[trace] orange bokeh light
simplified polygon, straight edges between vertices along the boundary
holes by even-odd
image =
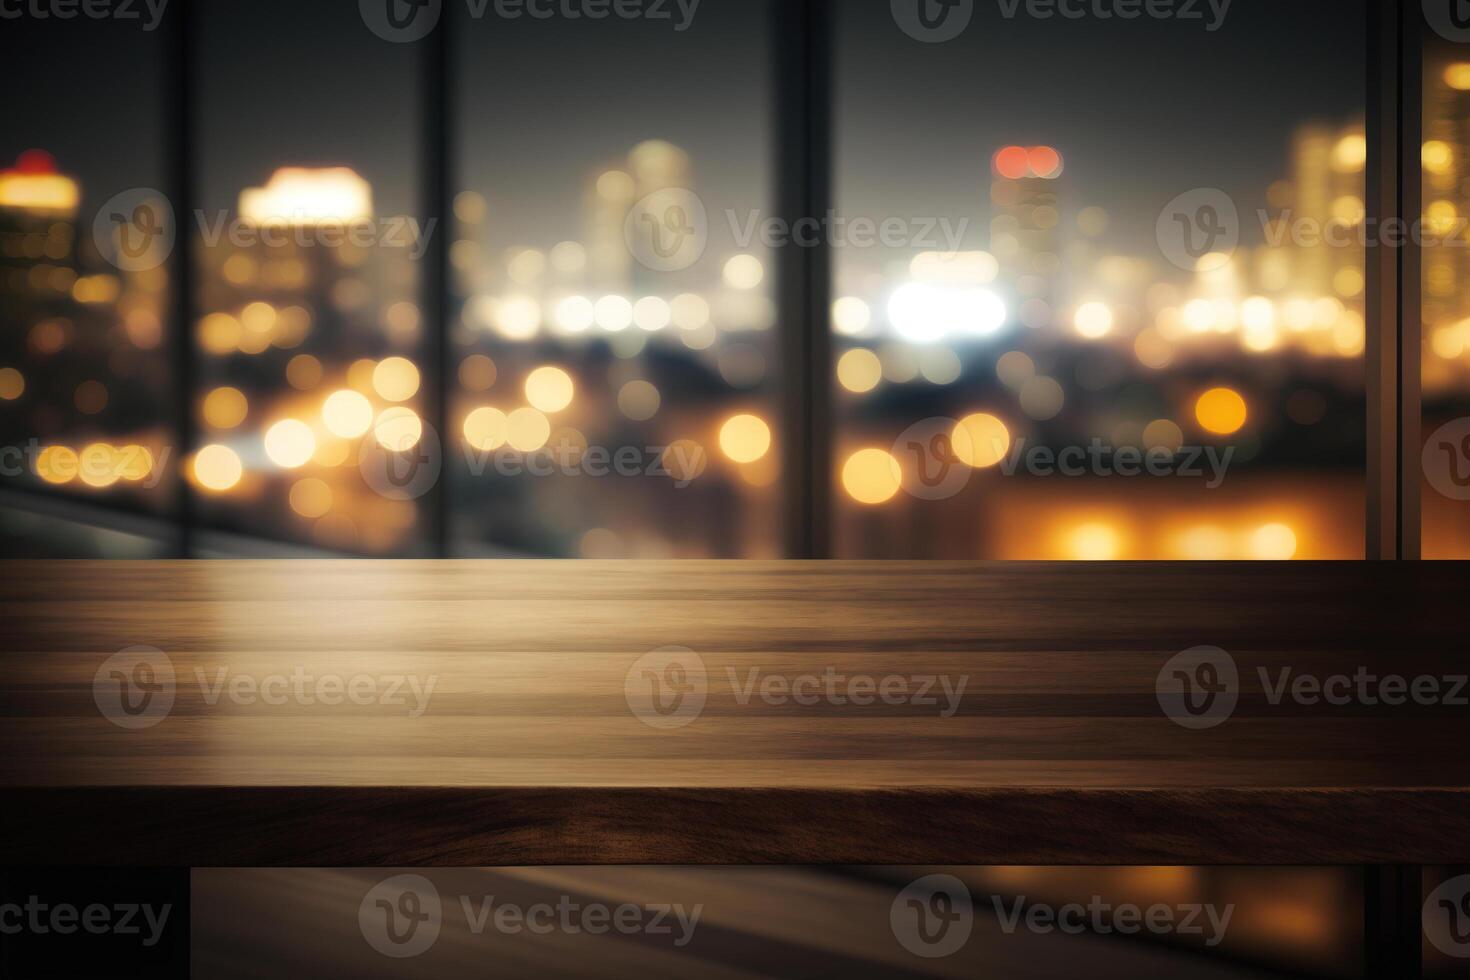
[[[1031,172],[1036,176],[1043,178],[1054,178],[1060,174],[1062,167],[1062,159],[1057,150],[1048,146],[1039,146],[1031,149],[1028,154],[1028,161]]]
[[[994,160],[994,167],[997,174],[1008,179],[1022,179],[1030,173],[1029,154],[1022,146],[1009,146],[996,153]]]

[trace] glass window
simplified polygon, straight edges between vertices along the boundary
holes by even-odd
[[[199,36],[199,210],[190,233],[200,264],[195,318],[197,445],[191,448],[189,469],[203,525],[238,536],[208,538],[207,548],[216,552],[298,554],[300,548],[370,555],[423,554],[428,538],[424,498],[430,470],[413,468],[432,435],[426,435],[425,332],[419,305],[419,264],[426,240],[419,232],[420,45],[388,43],[366,28],[355,4],[305,4],[281,0],[215,0],[203,8]]]
[[[118,248],[137,207],[147,209],[166,173],[164,150],[166,31],[149,30],[147,14],[140,20],[7,17],[0,41],[10,85],[0,146],[0,438],[5,513],[0,525],[0,545],[12,557],[150,557],[171,544],[167,526],[148,516],[170,514],[175,503],[168,274],[147,242],[127,241],[133,253]]]
[[[453,480],[451,545],[457,553],[607,558],[779,557],[782,524],[776,394],[780,371],[769,243],[772,150],[768,11],[764,2],[705,0],[690,19],[675,5],[644,5],[641,16],[592,19],[499,17],[493,4],[481,18],[455,12],[460,190],[455,200],[452,426],[446,442]]]
[[[836,175],[838,209],[847,229],[835,254],[836,508],[838,557],[1045,559],[1234,559],[1357,558],[1363,555],[1364,461],[1363,169],[1364,9],[1362,2],[1240,0],[1224,9],[1192,8],[1199,19],[1136,17],[1033,15],[1040,7],[949,6],[949,18],[909,19],[905,4],[839,4]]]
[[[1422,390],[1423,416],[1422,555],[1429,560],[1470,558],[1470,236],[1465,233],[1470,209],[1470,170],[1466,163],[1470,143],[1470,61],[1463,43],[1470,35],[1447,23],[1430,24],[1436,30],[1426,31],[1423,88],[1423,136],[1422,157],[1424,244],[1422,251]]]

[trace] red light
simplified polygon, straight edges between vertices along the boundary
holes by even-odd
[[[1029,152],[1028,157],[1029,167],[1032,173],[1041,178],[1053,178],[1059,175],[1062,169],[1062,160],[1060,154],[1053,148],[1046,146],[1033,147]]]
[[[1009,146],[996,153],[993,163],[996,173],[1000,176],[1007,179],[1022,179],[1030,173],[1028,154],[1024,148],[1019,146]]]
[[[16,170],[23,174],[50,174],[56,172],[54,158],[47,152],[40,150],[32,149],[21,153],[17,161]]]

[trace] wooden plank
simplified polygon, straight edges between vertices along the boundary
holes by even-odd
[[[1470,846],[1470,761],[1442,749],[1461,740],[1467,709],[1460,704],[1298,703],[1271,694],[1284,675],[1439,677],[1445,694],[1464,673],[1459,612],[1470,574],[1447,564],[1115,565],[861,563],[222,562],[218,563],[0,563],[5,588],[0,619],[0,862],[236,866],[840,863],[985,864],[1458,863]],[[1178,652],[1204,644],[1226,649],[1239,673],[1239,703],[1219,727],[1192,731],[1170,721],[1155,695],[1158,674]],[[173,674],[170,709],[148,728],[120,728],[98,706],[118,689],[96,678],[110,655],[141,644],[162,651]],[[646,653],[676,644],[705,689],[703,705],[667,729],[639,696]],[[801,700],[758,692],[808,676]],[[874,697],[885,678],[901,678],[889,704]]]

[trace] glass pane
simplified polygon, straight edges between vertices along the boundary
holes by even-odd
[[[1239,0],[1221,6],[1146,5],[1132,17],[1106,15],[1109,5],[974,5],[942,6],[871,4],[839,5],[836,185],[847,237],[835,256],[836,536],[838,557],[1045,559],[1361,558],[1364,538],[1363,2]]]
[[[1435,29],[1426,32],[1423,102],[1423,203],[1426,234],[1422,251],[1422,382],[1423,414],[1422,555],[1429,560],[1470,558],[1470,235],[1466,235],[1466,216],[1470,216],[1470,74],[1470,31],[1461,31],[1448,23],[1431,24]]]
[[[0,30],[0,57],[11,80],[0,137],[0,419],[0,512],[0,546],[9,556],[100,557],[119,553],[105,531],[71,533],[60,528],[95,526],[109,511],[135,516],[169,514],[175,503],[168,311],[169,284],[160,249],[131,258],[119,252],[115,216],[160,198],[166,170],[161,139],[166,109],[162,69],[167,35],[146,12],[141,19],[40,17],[28,7]]]
[[[459,301],[454,319],[452,401],[453,546],[459,553],[602,557],[775,557],[781,544],[779,425],[774,398],[779,370],[772,293],[774,270],[759,230],[769,217],[771,145],[767,5],[743,0],[705,0],[687,14],[677,5],[637,5],[638,17],[567,18],[564,7],[544,5],[549,17],[504,19],[492,3],[478,18],[456,9],[461,191],[456,200],[452,258]]]
[[[430,441],[425,414],[424,333],[418,301],[418,259],[424,250],[418,215],[420,45],[389,43],[366,28],[356,4],[302,4],[285,0],[214,0],[203,10],[200,43],[200,211],[192,232],[201,262],[195,340],[201,368],[195,395],[200,440],[189,460],[203,525],[240,536],[225,552],[299,554],[297,546],[370,555],[418,554],[425,548],[427,475],[411,466]],[[409,479],[390,480],[397,461]]]

